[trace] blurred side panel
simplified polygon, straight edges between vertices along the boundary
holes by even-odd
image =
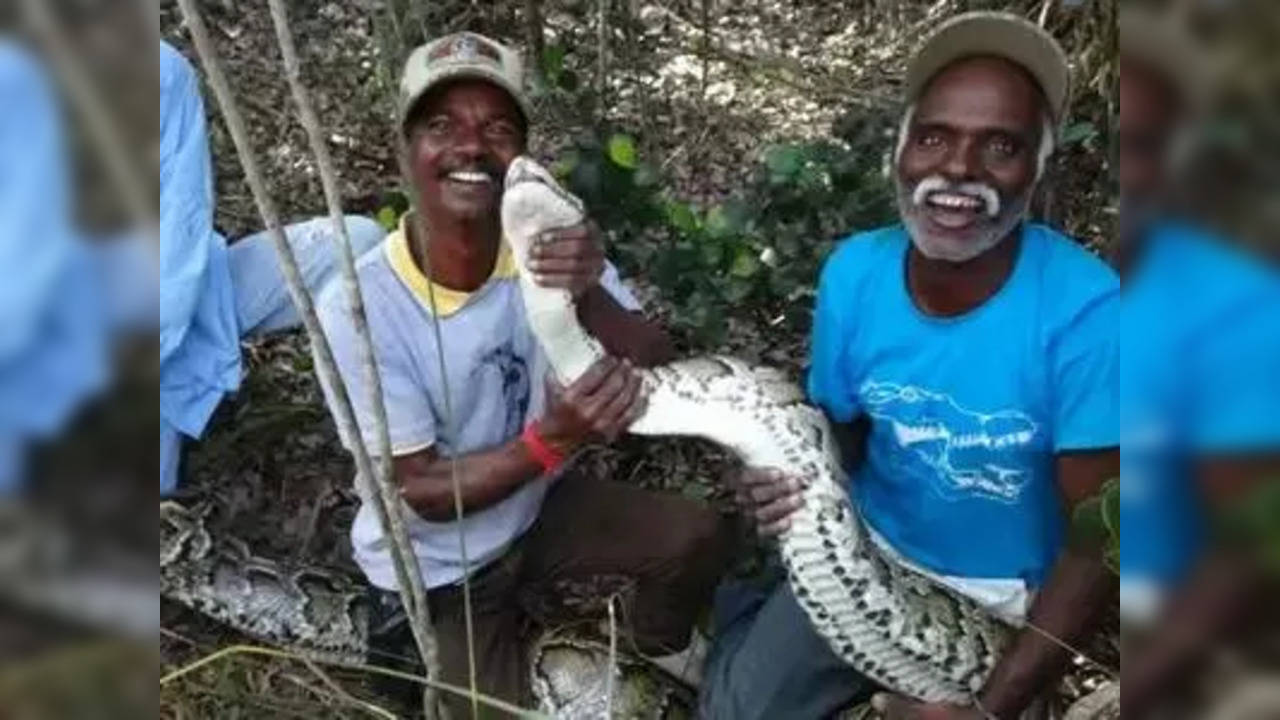
[[[157,132],[156,6],[143,0],[34,3],[6,0],[0,6],[0,715],[6,717],[136,717],[154,713],[158,616],[155,523],[138,521],[151,516],[155,508],[158,266],[155,246]],[[120,167],[133,178],[129,193],[120,186]]]
[[[1112,251],[1126,281],[1121,387],[1125,434],[1122,446],[1121,528],[1122,613],[1127,621],[1123,692],[1126,717],[1145,717],[1160,711],[1171,717],[1280,717],[1280,602],[1280,374],[1280,28],[1280,3],[1250,0],[1149,2],[1126,2],[1120,12],[1120,100],[1117,135],[1122,230]]]

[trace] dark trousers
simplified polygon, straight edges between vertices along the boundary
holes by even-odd
[[[838,712],[868,698],[879,687],[840,659],[813,627],[792,592],[779,563],[772,563],[758,578],[728,580],[716,591],[714,614],[714,642],[706,664],[700,695],[699,717],[708,720],[817,720],[836,716]]]
[[[616,598],[622,647],[654,655],[678,652],[687,646],[694,623],[707,604],[731,553],[731,528],[713,510],[688,499],[588,477],[572,471],[550,490],[535,525],[501,558],[473,575],[470,582],[477,685],[478,691],[526,708],[532,707],[527,650],[540,614],[530,607],[532,600],[542,598],[563,581],[601,576],[625,576],[631,582]],[[468,687],[467,639],[462,586],[454,585],[430,590],[428,599],[439,650],[442,680],[463,687]],[[416,650],[396,594],[374,589],[374,620],[371,626],[371,663],[387,665],[387,656],[416,658]],[[454,717],[470,717],[470,701],[444,692],[442,696]]]

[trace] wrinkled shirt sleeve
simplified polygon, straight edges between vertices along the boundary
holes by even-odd
[[[1115,290],[1109,290],[1095,298],[1074,317],[1049,349],[1053,387],[1053,445],[1056,452],[1112,448],[1119,446],[1119,422],[1117,402],[1119,352],[1117,338],[1119,295]]]
[[[96,272],[70,218],[70,191],[61,115],[55,87],[37,59],[18,44],[0,39],[0,127],[0,276],[0,443],[8,447],[9,456],[0,460],[0,473],[11,485],[21,479],[18,464],[25,438],[53,435],[60,430],[83,401],[105,384],[108,375],[102,306]]]
[[[69,227],[67,173],[61,122],[51,84],[38,62],[16,43],[0,40],[0,101],[7,110],[0,114],[0,222],[0,364],[23,352],[34,341],[41,315],[56,291],[57,281],[73,251],[74,240]]]
[[[170,46],[162,42],[160,56],[161,108],[160,186],[161,190],[161,245],[165,302],[161,306],[161,360],[167,359],[181,343],[191,321],[208,266],[208,237],[212,232],[212,202],[211,173],[203,108],[193,71],[185,59]]]
[[[192,66],[168,44],[160,45],[160,189],[161,321],[161,415],[185,434],[198,437],[223,394],[238,388],[240,369],[237,321],[225,240],[212,228],[213,192],[205,116],[197,79]]]

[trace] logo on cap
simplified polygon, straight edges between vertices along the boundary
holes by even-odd
[[[451,62],[473,62],[483,58],[502,66],[501,56],[497,49],[485,42],[469,35],[460,35],[452,40],[442,43],[430,52],[428,62],[446,59]]]

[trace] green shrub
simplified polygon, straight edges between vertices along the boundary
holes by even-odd
[[[870,136],[870,141],[856,146],[832,139],[774,145],[766,149],[743,190],[721,203],[702,207],[680,200],[667,191],[650,164],[638,156],[634,139],[622,133],[602,133],[578,138],[556,161],[552,171],[587,204],[591,216],[607,231],[611,254],[625,274],[644,276],[674,308],[673,329],[698,343],[713,347],[723,340],[729,317],[770,325],[782,332],[807,333],[814,286],[822,262],[838,240],[852,231],[891,222],[894,216],[892,194],[882,169],[888,139],[882,134]]]

